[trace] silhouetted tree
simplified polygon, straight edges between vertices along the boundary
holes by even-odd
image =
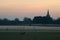
[[[31,24],[31,21],[33,21],[29,18],[25,17],[23,22],[25,23],[23,24]]]
[[[60,18],[56,19],[58,20],[55,20],[55,24],[60,24]]]
[[[6,18],[4,18],[2,22],[4,25],[9,25],[10,22],[8,21],[11,21]]]
[[[14,23],[17,25],[19,25],[20,21],[18,18],[15,18]]]

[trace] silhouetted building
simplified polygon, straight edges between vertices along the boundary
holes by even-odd
[[[35,16],[33,20],[33,23],[35,24],[39,23],[37,24],[50,24],[54,21],[53,20],[50,15],[49,13],[49,9],[47,12],[47,15],[42,17],[43,16]]]

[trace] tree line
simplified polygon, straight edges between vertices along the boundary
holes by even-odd
[[[36,17],[36,15],[33,19],[33,20],[30,18],[25,18],[23,19],[25,20],[21,21],[17,18],[13,19],[15,20],[10,20],[6,18],[2,19],[0,19],[0,25],[26,25],[30,24],[28,25],[35,24],[60,24],[60,18],[59,18],[55,20],[51,18],[47,17],[42,17],[40,16]]]

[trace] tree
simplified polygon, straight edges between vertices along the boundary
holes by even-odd
[[[14,24],[18,25],[20,22],[21,21],[17,18],[16,19],[15,17]]]
[[[60,18],[56,19],[58,20],[55,20],[55,24],[60,24]]]
[[[30,24],[32,20],[29,18],[25,17],[23,21],[24,21],[25,24]]]

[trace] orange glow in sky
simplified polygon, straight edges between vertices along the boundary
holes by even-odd
[[[7,18],[11,19],[18,18],[30,17],[31,18],[35,16],[45,16],[48,9],[50,10],[50,14],[53,18],[57,18],[60,17],[60,0],[0,0],[0,18]]]

